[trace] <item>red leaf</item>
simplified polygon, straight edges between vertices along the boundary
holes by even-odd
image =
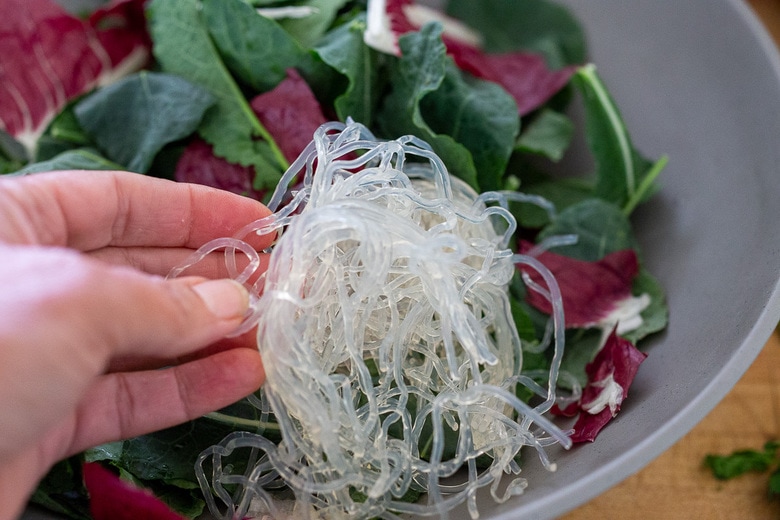
[[[224,190],[262,200],[265,192],[256,190],[252,187],[255,174],[253,167],[233,164],[222,158],[215,156],[211,145],[199,138],[195,138],[187,147],[177,162],[174,177],[176,181],[200,184]]]
[[[448,41],[447,48],[459,67],[479,78],[499,84],[514,98],[518,106],[519,115],[523,116],[544,104],[568,83],[577,68],[572,66],[556,70],[550,70],[542,56],[530,53],[518,52],[499,54],[486,54],[475,48],[462,44],[454,45]]]
[[[536,54],[524,52],[514,52],[498,54],[485,53],[479,48],[461,39],[449,35],[445,28],[442,38],[450,55],[460,69],[470,73],[475,77],[499,84],[514,98],[518,106],[519,115],[523,116],[541,106],[566,85],[576,70],[573,66],[555,70],[549,69],[543,57]],[[419,29],[406,17],[405,8],[413,3],[412,0],[388,0],[386,9],[392,31],[398,35]]]
[[[619,337],[613,329],[604,346],[586,367],[588,382],[584,389],[580,402],[581,413],[574,426],[574,433],[571,437],[573,442],[593,441],[604,426],[618,413],[638,370],[641,363],[646,359],[647,355],[638,350],[629,340]],[[611,390],[618,392],[608,403],[604,395]]]
[[[53,0],[3,0],[0,4],[0,128],[16,138],[32,154],[38,139],[54,116],[73,98],[145,65],[149,57],[149,41],[145,31],[142,0],[127,0],[116,2],[109,7],[96,13],[88,20],[82,20],[68,13]]]
[[[84,481],[90,497],[90,511],[94,520],[186,520],[184,517],[171,510],[167,505],[158,499],[150,492],[123,481],[115,474],[97,463],[84,463],[83,468]]]
[[[273,137],[287,160],[293,162],[310,142],[316,130],[327,121],[317,100],[308,85],[293,68],[287,71],[287,77],[277,87],[270,91],[256,96],[251,102],[251,107],[261,122]]]
[[[624,300],[631,297],[632,282],[638,272],[639,266],[636,253],[631,249],[612,252],[596,262],[588,262],[545,251],[537,255],[538,260],[548,268],[557,280],[562,296],[566,327],[574,328],[594,326],[606,318]],[[549,301],[534,291],[528,291],[527,301],[535,308],[548,314],[552,311]],[[529,275],[533,281],[545,287],[540,275],[531,269],[522,268],[523,272]],[[525,253],[534,246],[524,240],[520,246],[520,252]]]

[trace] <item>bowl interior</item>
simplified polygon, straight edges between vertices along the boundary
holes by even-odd
[[[671,320],[668,329],[642,345],[649,356],[642,366],[619,416],[592,443],[555,456],[559,471],[549,474],[530,454],[522,472],[530,482],[525,494],[499,506],[481,496],[480,511],[482,519],[553,518],[583,503],[643,467],[691,429],[726,394],[752,362],[777,323],[780,312],[778,281],[780,274],[780,223],[777,218],[780,184],[780,60],[774,44],[746,4],[737,0],[717,0],[704,5],[693,2],[624,2],[620,0],[563,0],[586,25],[592,58],[620,108],[637,147],[652,158],[666,153],[671,160],[660,177],[661,193],[635,212],[634,220],[647,268],[660,279],[667,292]]]

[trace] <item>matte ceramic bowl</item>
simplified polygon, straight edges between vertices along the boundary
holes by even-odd
[[[642,346],[649,356],[641,368],[620,414],[600,435],[596,442],[552,455],[560,467],[556,473],[546,472],[530,453],[523,471],[530,484],[525,494],[498,506],[484,493],[479,500],[481,519],[553,518],[593,498],[650,462],[699,422],[733,386],[757,355],[780,318],[780,75],[778,51],[746,4],[737,0],[630,2],[623,0],[564,0],[585,24],[589,37],[593,59],[620,107],[637,147],[652,158],[666,153],[671,159],[660,180],[664,188],[651,202],[635,211],[635,220],[647,267],[657,276],[668,292],[670,328]],[[464,508],[451,518],[468,518]],[[27,519],[44,518],[29,511]]]

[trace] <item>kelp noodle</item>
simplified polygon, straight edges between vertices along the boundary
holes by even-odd
[[[200,455],[196,471],[212,514],[228,519],[263,513],[279,518],[277,491],[283,487],[294,492],[296,516],[307,518],[396,518],[395,513],[443,514],[465,500],[473,518],[477,518],[476,491],[488,484],[494,500],[503,501],[527,487],[518,464],[520,447],[533,446],[548,469],[555,470],[543,448],[556,442],[568,448],[571,440],[545,416],[556,400],[555,388],[563,346],[563,313],[557,283],[534,257],[516,254],[507,246],[517,224],[506,206],[514,198],[549,208],[544,201],[519,193],[486,193],[479,196],[463,182],[450,177],[445,166],[426,143],[410,136],[387,142],[377,140],[365,127],[351,122],[323,124],[310,144],[284,175],[269,204],[273,215],[247,225],[236,238],[223,238],[207,244],[172,276],[221,249],[231,276],[245,284],[256,299],[241,332],[257,327],[257,340],[267,378],[261,398],[249,399],[258,409],[254,432],[236,432]],[[526,283],[527,289],[540,292],[552,302],[551,348],[555,349],[549,374],[522,373],[522,346],[509,308],[508,285],[519,263],[541,272],[547,287]],[[253,233],[278,233],[266,272],[256,275],[261,257],[242,239]],[[516,396],[516,386],[523,385],[537,395],[531,406]],[[501,491],[499,481],[503,473],[514,475]],[[409,502],[416,492],[427,492],[425,499]],[[249,259],[240,270],[236,252]]]

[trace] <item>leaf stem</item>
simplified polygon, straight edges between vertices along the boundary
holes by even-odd
[[[253,420],[239,417],[218,412],[212,412],[204,416],[207,418],[226,425],[252,429],[256,431],[263,430],[270,430],[281,431],[278,423]]]
[[[629,216],[640,202],[641,202],[647,192],[651,187],[655,180],[668,163],[668,156],[663,154],[652,166],[642,180],[639,186],[626,203],[622,209],[624,215]]]

